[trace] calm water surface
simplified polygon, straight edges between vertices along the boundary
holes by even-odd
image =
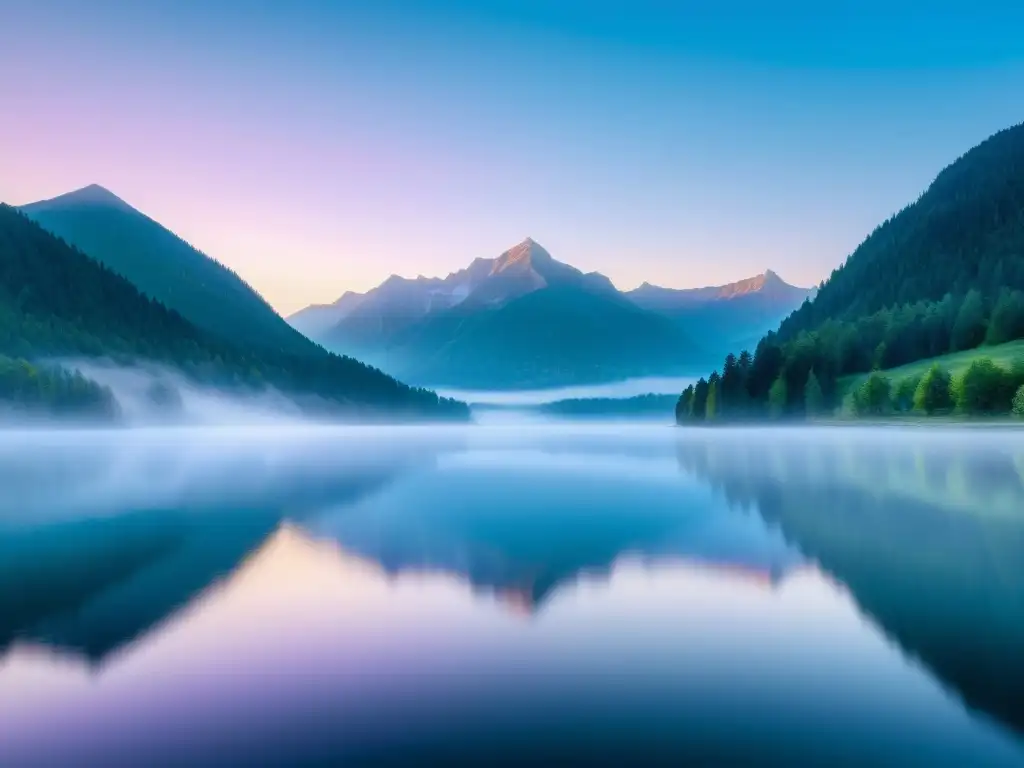
[[[707,764],[1024,766],[1024,439],[1008,432],[911,430],[695,431],[655,427],[505,426],[466,428],[327,429],[304,428],[4,433],[0,443],[0,765],[156,765]]]

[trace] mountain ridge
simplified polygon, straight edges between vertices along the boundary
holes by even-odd
[[[639,287],[623,293],[638,303],[671,300],[696,303],[720,300],[730,300],[757,294],[785,295],[790,294],[794,297],[811,295],[816,289],[800,287],[786,282],[774,270],[768,269],[759,274],[721,285],[704,286],[687,288],[672,288],[662,286],[645,281]]]
[[[629,290],[618,290],[609,278],[599,271],[585,272],[572,267],[586,278],[593,278],[595,282],[606,283],[613,290],[632,299],[637,303],[642,303],[644,294],[663,293],[667,295],[692,297],[696,301],[712,301],[718,299],[730,299],[757,293],[766,290],[783,290],[810,296],[817,292],[817,288],[805,288],[787,282],[774,270],[768,269],[756,275],[724,284],[675,288],[644,281],[636,288]],[[347,290],[334,302],[311,304],[286,316],[286,320],[298,327],[302,324],[304,316],[330,308],[336,308],[341,312],[334,317],[339,320],[362,299],[388,284],[401,281],[423,284],[441,284],[479,269],[484,265],[493,265],[491,272],[502,271],[497,267],[502,258],[528,243],[543,248],[529,237],[519,244],[507,250],[499,257],[492,259],[477,257],[465,268],[448,273],[445,277],[429,277],[421,274],[414,278],[406,277],[393,273],[376,287],[363,292]],[[553,259],[545,249],[547,257]]]
[[[123,199],[105,187],[96,183],[91,183],[85,186],[57,196],[21,206],[23,209],[31,207],[42,208],[65,205],[69,203],[88,205],[111,206],[138,212]]]
[[[193,324],[232,343],[255,346],[279,352],[316,354],[315,346],[282,319],[264,298],[231,269],[197,249],[173,232],[100,185],[92,184],[77,190],[19,207],[29,218],[132,283],[144,294],[178,312]]]

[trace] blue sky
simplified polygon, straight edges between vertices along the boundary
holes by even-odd
[[[97,181],[241,273],[283,312],[376,284],[391,274],[446,274],[478,256],[493,256],[530,234],[564,262],[607,273],[622,289],[647,281],[679,287],[728,282],[771,268],[792,282],[810,285],[827,276],[874,226],[919,195],[941,168],[985,137],[1024,118],[1024,9],[992,4],[902,3],[609,2],[573,0],[306,2],[41,2],[5,8],[0,63],[11,76],[0,85],[5,107],[0,127],[0,200],[21,204]]]

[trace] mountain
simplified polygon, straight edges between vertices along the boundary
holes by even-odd
[[[364,358],[404,379],[425,384],[493,388],[557,386],[572,383],[599,382],[646,375],[683,374],[709,357],[673,320],[635,304],[618,292],[608,278],[598,273],[586,273],[556,260],[531,237],[495,258],[474,260],[469,266],[444,278],[402,278],[395,275],[364,295],[348,294],[329,308],[308,308],[288,319],[325,347]],[[327,320],[337,318],[328,330],[309,331]]]
[[[461,305],[460,315],[501,306],[528,293],[550,287],[575,287],[613,293],[615,289],[606,278],[595,273],[588,275],[554,260],[548,252],[530,237],[494,259],[476,259],[466,268],[442,278],[419,277],[410,280],[393,274],[379,286],[364,294],[346,293],[326,311],[322,308],[308,308],[288,319],[296,327],[309,327],[311,318],[335,318],[334,326],[312,337],[331,348],[357,352],[374,351],[424,318]]]
[[[221,388],[251,392],[273,387],[308,407],[346,414],[390,418],[450,417],[465,418],[468,412],[463,404],[439,398],[432,392],[410,388],[377,370],[356,361],[330,354],[303,340],[309,351],[292,352],[257,346],[239,346],[194,325],[176,311],[141,293],[132,283],[40,227],[17,209],[0,204],[0,356],[28,360],[73,356],[112,358],[126,364],[149,359],[178,369],[194,381]]]
[[[98,184],[91,186],[51,199],[23,206],[22,210],[45,229],[55,234],[130,281],[143,293],[177,312],[195,325],[233,343],[261,347],[277,351],[313,354],[316,350],[268,305],[261,296],[232,271],[199,251]]]
[[[623,294],[637,305],[670,317],[685,328],[713,329],[714,343],[725,351],[757,340],[766,332],[777,327],[781,321],[815,293],[814,289],[801,288],[788,284],[773,271],[768,270],[762,274],[726,285],[689,289],[671,289],[644,283],[638,288]]]
[[[348,314],[358,306],[364,298],[364,294],[347,291],[336,301],[331,304],[312,305],[290,316],[287,321],[290,325],[308,338],[315,338],[320,336],[343,319]]]
[[[837,408],[840,389],[836,383],[841,376],[888,368],[957,351],[1024,338],[1024,127],[1024,123],[993,135],[944,169],[917,200],[875,229],[821,287],[817,294],[760,341],[748,366],[727,364],[734,375],[727,386],[723,369],[722,388],[730,393],[715,405],[745,415],[805,416],[805,391],[813,369],[825,409]],[[701,416],[700,398],[683,409]]]
[[[726,285],[687,289],[673,289],[656,286],[646,282],[636,289],[625,294],[636,303],[647,308],[668,312],[676,311],[695,306],[701,306],[718,301],[738,301],[755,298],[766,304],[791,305],[813,293],[811,289],[798,288],[785,282],[771,269],[762,274]]]

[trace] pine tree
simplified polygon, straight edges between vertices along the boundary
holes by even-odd
[[[770,388],[769,397],[769,414],[771,418],[776,419],[781,418],[785,414],[788,400],[788,389],[785,377],[783,375],[779,375]]]
[[[980,344],[985,336],[986,330],[984,301],[979,290],[971,290],[965,297],[959,311],[952,331],[951,346],[952,351],[972,349]]]
[[[681,394],[676,406],[676,424],[682,424],[688,421],[692,420],[692,412],[694,393],[694,385],[688,385]]]
[[[824,410],[824,395],[817,376],[813,368],[809,374],[805,386],[804,393],[805,407],[807,418],[813,418],[821,414]]]
[[[705,418],[706,412],[706,406],[709,387],[709,383],[706,379],[702,378],[695,384],[691,411],[692,419],[696,421],[701,421]]]
[[[1003,289],[990,318],[985,338],[985,344],[994,345],[1024,337],[1024,293],[1017,291],[1011,291]]]
[[[708,422],[717,420],[719,413],[719,395],[720,381],[716,380],[709,383],[705,409],[705,418]]]

